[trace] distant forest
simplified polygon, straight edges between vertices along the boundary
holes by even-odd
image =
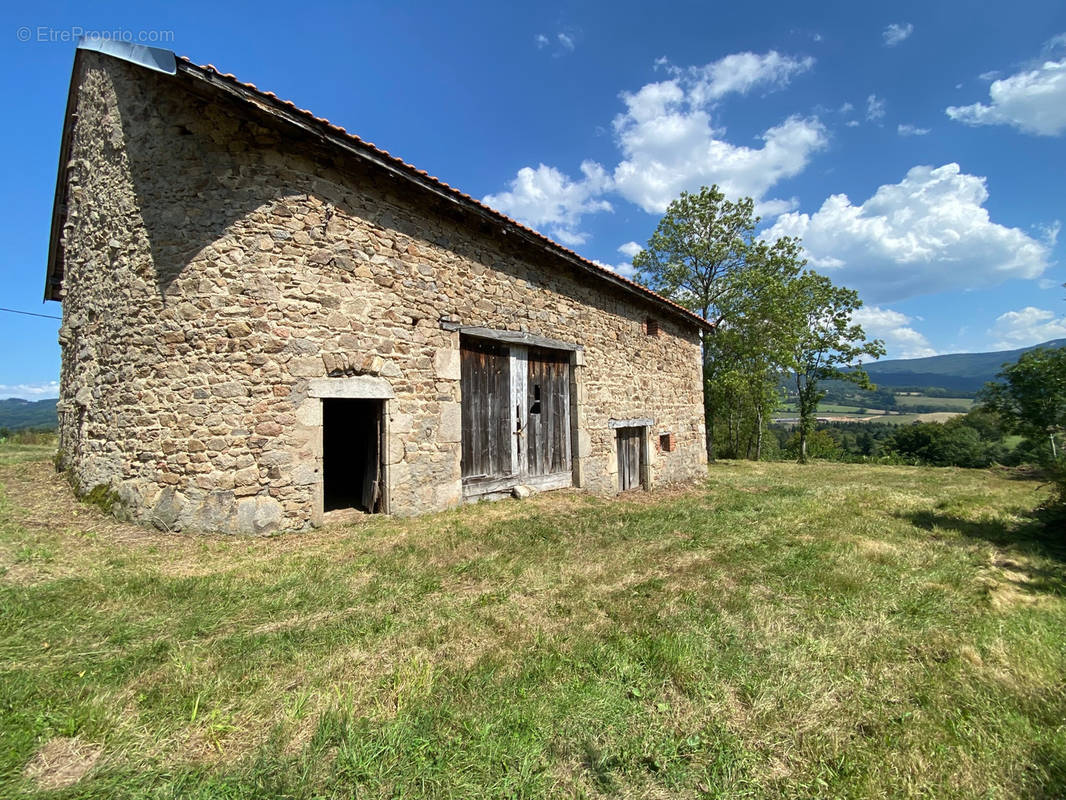
[[[12,431],[33,429],[38,430],[53,430],[57,428],[58,420],[56,407],[57,399],[53,398],[36,401],[30,401],[14,398],[0,400],[0,436],[5,431]]]

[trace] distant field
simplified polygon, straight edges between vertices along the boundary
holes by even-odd
[[[469,506],[416,519],[373,517],[312,532],[260,539],[159,533],[120,522],[74,500],[43,446],[0,461],[0,798],[101,798],[543,798],[1059,798],[1066,795],[1066,560],[1061,537],[1040,527],[1030,514],[1048,494],[1038,482],[995,471],[857,465],[721,462],[700,486],[607,498],[571,491]]]
[[[964,412],[970,410],[976,401],[972,398],[945,398],[908,395],[896,395],[897,407],[904,408],[919,406],[939,406],[948,409],[953,409]]]

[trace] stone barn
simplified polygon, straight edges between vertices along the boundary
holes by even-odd
[[[94,41],[76,51],[62,138],[45,297],[63,302],[59,461],[79,491],[107,497],[122,516],[169,529],[259,532],[315,526],[331,511],[347,509],[406,515],[445,509],[470,500],[569,486],[605,493],[702,478],[706,467],[699,317],[563,247],[336,126],[253,86],[160,49]]]

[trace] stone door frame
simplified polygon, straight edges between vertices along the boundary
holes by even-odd
[[[309,382],[308,397],[314,401],[317,408],[317,438],[315,450],[316,456],[312,519],[314,525],[321,525],[325,513],[324,504],[323,439],[324,431],[322,408],[324,399],[347,399],[378,400],[382,402],[381,417],[381,438],[379,444],[379,457],[381,461],[382,488],[381,514],[389,515],[391,511],[391,468],[388,456],[390,440],[389,420],[390,414],[389,401],[395,399],[395,393],[387,379],[375,376],[346,377],[314,379]]]

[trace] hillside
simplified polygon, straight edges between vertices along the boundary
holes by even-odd
[[[57,399],[53,398],[36,401],[30,401],[14,398],[0,400],[0,428],[5,428],[9,430],[17,430],[29,428],[56,429],[58,421],[56,407]]]
[[[865,367],[871,378],[877,385],[887,387],[939,387],[970,392],[979,389],[987,382],[993,380],[1005,363],[1013,363],[1024,353],[1040,347],[1057,348],[1066,346],[1066,339],[1057,339],[1034,346],[1015,350],[977,353],[958,353],[923,358],[886,360],[873,363]]]

